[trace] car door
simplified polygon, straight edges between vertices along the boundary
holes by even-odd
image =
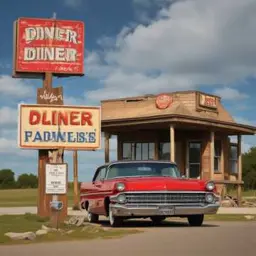
[[[98,214],[103,214],[104,212],[104,203],[105,193],[104,184],[104,180],[106,173],[106,167],[104,166],[102,167],[100,167],[94,180],[93,181],[93,185],[94,203],[94,212]]]

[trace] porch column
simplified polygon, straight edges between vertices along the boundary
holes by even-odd
[[[105,152],[105,163],[108,163],[109,161],[109,140],[111,136],[109,133],[105,132],[104,134],[104,138],[105,142],[104,140]]]
[[[175,130],[174,125],[171,125],[170,128],[170,161],[176,162],[175,161]]]
[[[241,206],[242,196],[242,183],[241,185],[242,181],[242,158],[241,141],[241,136],[240,133],[237,137],[237,145],[238,161],[237,165],[238,171],[238,181],[239,183],[237,187],[237,194],[238,206]]]
[[[154,158],[155,160],[159,160],[159,138],[157,137],[154,142]]]
[[[211,131],[210,136],[210,178],[212,181],[214,174],[214,161],[215,149],[214,145],[215,135],[214,131]]]

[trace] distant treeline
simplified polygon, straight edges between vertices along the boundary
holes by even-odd
[[[38,186],[38,179],[37,175],[24,173],[18,176],[16,180],[15,177],[15,173],[10,169],[4,169],[0,170],[0,189],[18,189],[37,188]],[[69,182],[68,185],[69,188],[73,188],[73,182]],[[79,185],[80,187],[80,182]]]

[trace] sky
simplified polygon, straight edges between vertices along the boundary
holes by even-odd
[[[255,106],[256,90],[256,0],[107,0],[37,0],[0,0],[0,29],[1,33],[0,48],[0,169],[10,168],[18,175],[25,172],[37,174],[37,150],[23,150],[17,147],[17,112],[19,103],[36,104],[36,89],[42,86],[42,81],[38,79],[12,79],[13,37],[13,22],[20,17],[50,18],[55,11],[57,19],[76,20],[85,21],[85,77],[56,78],[53,82],[54,86],[64,86],[64,104],[71,105],[100,105],[100,101],[106,99],[185,90],[198,90],[220,96],[222,104],[237,122],[256,126]],[[79,180],[86,181],[91,179],[96,167],[104,162],[103,148],[94,152],[79,152]],[[255,136],[243,136],[242,151],[246,152],[256,144]],[[112,137],[110,143],[110,160],[116,160],[116,138]],[[68,170],[72,170],[72,152],[65,152],[65,161],[70,165]],[[72,172],[69,171],[69,179],[72,179]]]

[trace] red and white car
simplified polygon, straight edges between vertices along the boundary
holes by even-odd
[[[110,225],[114,227],[121,226],[125,219],[134,218],[150,218],[155,223],[159,223],[168,217],[186,217],[191,226],[201,226],[203,222],[205,214],[216,214],[220,205],[220,198],[217,194],[214,182],[201,180],[192,180],[182,177],[176,164],[168,161],[116,161],[98,167],[91,182],[85,183],[81,183],[80,192],[80,200],[81,208],[86,210],[89,222],[97,222],[100,215],[109,217]]]

